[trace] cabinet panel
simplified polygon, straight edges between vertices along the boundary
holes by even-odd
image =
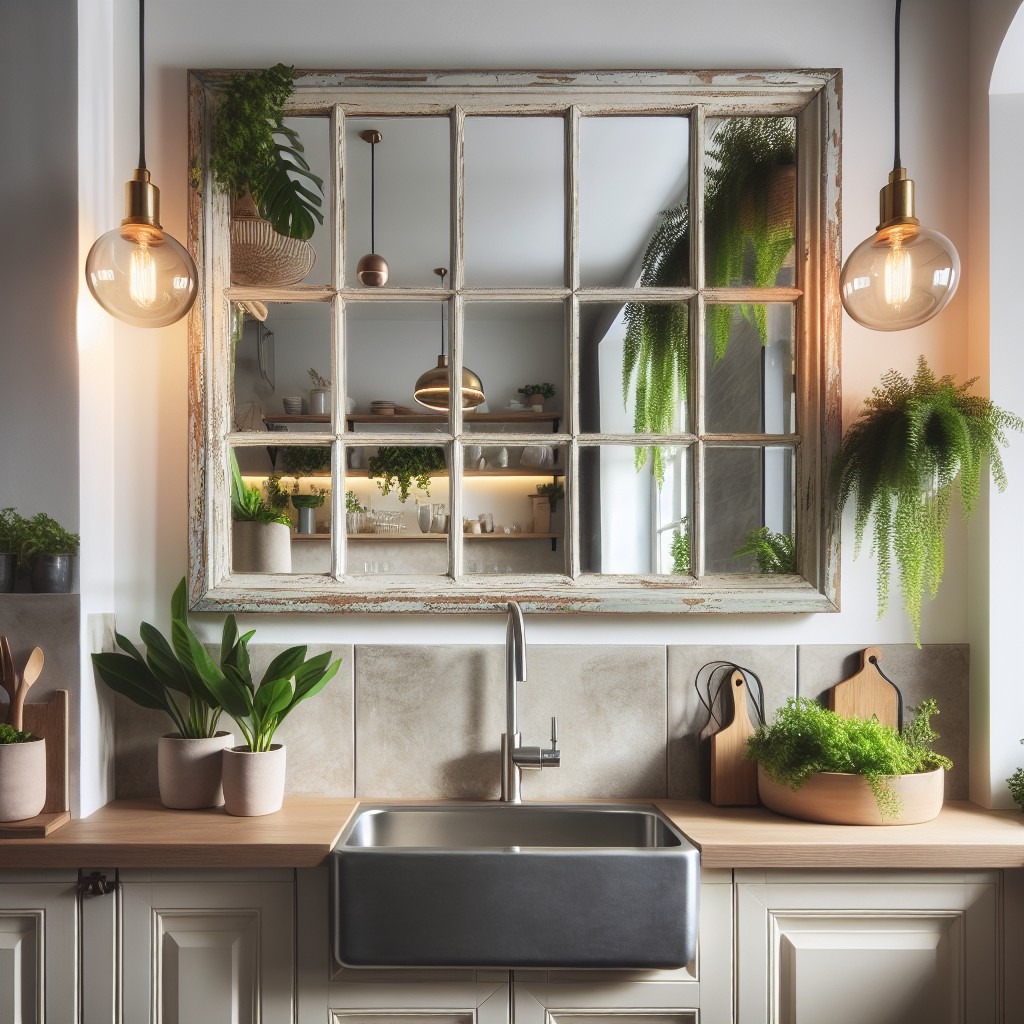
[[[43,994],[42,981],[44,975],[42,959],[43,947],[43,912],[0,911],[0,1023],[5,1024],[35,1024],[42,1019]]]

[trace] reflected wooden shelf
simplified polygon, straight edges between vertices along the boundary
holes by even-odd
[[[564,476],[564,469],[556,466],[546,468],[525,466],[510,467],[480,470],[466,469],[462,472],[464,477],[555,477]],[[345,474],[347,478],[354,479],[368,478],[368,469],[346,469]],[[430,473],[430,479],[440,479],[448,477],[448,472]]]
[[[562,415],[558,412],[507,411],[509,412],[465,413],[463,417],[464,425],[469,425],[475,422],[484,423],[552,423],[552,432],[557,432]],[[437,415],[422,413],[383,415],[368,413],[354,413],[344,418],[350,428],[356,424],[370,424],[381,425],[390,423],[447,425],[447,415]],[[331,424],[330,414],[272,414],[263,416],[263,422],[271,424]]]
[[[378,534],[364,533],[347,535],[348,541],[408,542],[439,541],[447,540],[447,534],[427,533],[414,534],[406,532],[394,534]],[[463,533],[463,539],[492,541],[557,540],[563,535],[555,533],[511,533],[496,532],[487,534]],[[299,534],[295,533],[290,536],[293,541],[330,541],[330,533]]]

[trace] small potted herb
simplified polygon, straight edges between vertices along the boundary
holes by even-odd
[[[46,758],[45,739],[20,730],[20,722],[16,725],[0,724],[0,822],[20,821],[37,816],[44,808],[46,796]]]
[[[435,446],[416,447],[412,446],[381,446],[368,462],[368,477],[377,479],[378,488],[383,496],[390,494],[394,488],[398,490],[399,502],[407,502],[413,481],[429,497],[431,475],[444,472],[447,466],[443,447]]]
[[[29,567],[33,591],[41,593],[67,593],[71,591],[73,558],[78,554],[80,543],[79,534],[70,532],[45,513],[39,512],[25,523],[21,553],[21,562]]]
[[[930,748],[937,736],[929,721],[939,710],[931,698],[908,710],[915,716],[900,731],[878,721],[844,717],[807,698],[790,698],[770,725],[762,724],[748,741],[746,756],[758,763],[759,796],[766,807],[796,818],[838,824],[908,824],[931,820],[940,812],[943,794],[943,770],[952,767],[948,759]]]
[[[245,485],[233,451],[231,457],[232,482],[231,491],[232,519],[232,568],[234,572],[285,573],[291,572],[290,518],[264,500],[259,487]]]
[[[524,395],[527,405],[539,412],[543,410],[544,399],[554,397],[556,390],[555,386],[548,382],[537,384],[528,384],[517,389],[518,393]]]
[[[346,507],[346,529],[348,534],[357,534],[363,531],[363,526],[366,520],[367,507],[359,501],[354,491],[348,490],[345,495]]]
[[[547,496],[550,502],[550,510],[553,515],[556,511],[558,501],[564,497],[564,485],[556,481],[536,485],[536,493],[541,496]]]
[[[330,413],[331,380],[325,378],[313,368],[309,368],[308,373],[313,385],[310,391],[310,401],[309,406],[311,414],[321,415]]]
[[[20,552],[24,545],[27,522],[13,507],[0,509],[0,594],[13,591]]]
[[[217,729],[221,710],[194,663],[190,647],[195,638],[187,622],[187,584],[183,577],[171,597],[171,642],[153,626],[144,622],[139,626],[145,654],[123,635],[115,634],[117,646],[125,653],[110,652],[91,655],[97,674],[105,684],[140,707],[162,711],[173,722],[174,732],[161,736],[158,742],[158,783],[162,803],[168,807],[190,809],[222,805],[223,799],[221,778],[222,750],[234,744],[234,735]],[[233,616],[225,622],[222,651],[234,651],[239,658],[252,633],[239,638]]]

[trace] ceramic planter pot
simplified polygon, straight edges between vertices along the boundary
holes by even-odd
[[[31,578],[33,591],[39,593],[70,593],[72,584],[72,562],[73,556],[69,554],[58,554],[54,555],[40,555],[35,558],[32,565]]]
[[[281,523],[235,522],[232,525],[232,568],[234,572],[251,573],[291,573],[291,544],[289,527]]]
[[[282,744],[272,744],[268,752],[251,752],[244,746],[228,748],[223,751],[223,773],[224,805],[227,813],[237,816],[256,816],[270,814],[280,810],[283,802],[286,770],[286,747]]]
[[[534,394],[526,397],[526,402],[527,406],[531,411],[538,412],[543,411],[544,403],[544,396],[540,394]]]
[[[12,553],[0,552],[0,593],[7,593],[12,592],[14,588],[16,567],[16,555]]]
[[[46,752],[45,739],[40,737],[23,743],[0,744],[0,821],[5,822],[22,820],[34,817],[42,812],[46,798]]]
[[[939,814],[943,803],[944,771],[940,767],[928,772],[890,777],[889,784],[902,801],[902,814],[897,818],[882,817],[867,780],[861,775],[834,773],[815,773],[795,792],[788,785],[772,780],[758,764],[758,787],[761,800],[766,807],[784,815],[810,821],[851,825],[898,825],[915,824],[931,820]]]
[[[219,806],[224,803],[222,784],[223,750],[236,744],[234,734],[222,731],[211,737],[190,739],[171,734],[161,736],[158,742],[158,778],[160,797],[164,806],[177,809],[193,809]]]

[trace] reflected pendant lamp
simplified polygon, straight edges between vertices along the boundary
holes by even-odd
[[[896,0],[895,23],[894,123],[895,127],[894,165],[886,184],[880,191],[880,217],[876,232],[855,248],[844,265],[840,279],[841,301],[853,320],[871,329],[886,331],[902,330],[922,324],[940,312],[954,295],[960,280],[960,261],[955,247],[944,235],[921,225],[915,214],[914,181],[909,178],[900,158],[900,21],[902,0]]]
[[[388,282],[389,268],[387,261],[375,251],[375,148],[382,140],[382,132],[372,129],[360,132],[360,138],[369,144],[371,148],[371,252],[360,259],[357,268],[357,278],[362,285],[368,287],[382,287]]]
[[[159,189],[151,182],[145,159],[144,70],[144,0],[139,0],[139,158],[133,177],[125,185],[125,216],[119,227],[104,234],[93,244],[86,261],[85,272],[88,288],[98,303],[111,315],[124,322],[137,327],[158,328],[173,324],[188,313],[197,296],[198,274],[194,261],[184,247],[160,226],[159,219]]]
[[[442,299],[441,310],[441,350],[436,366],[423,373],[415,383],[414,400],[420,405],[434,412],[447,412],[449,408],[450,376],[445,348],[444,311],[445,304]],[[465,366],[462,371],[461,390],[462,410],[467,411],[477,408],[486,401],[482,380]],[[435,268],[434,272],[441,279],[442,287],[447,273],[447,268]]]

